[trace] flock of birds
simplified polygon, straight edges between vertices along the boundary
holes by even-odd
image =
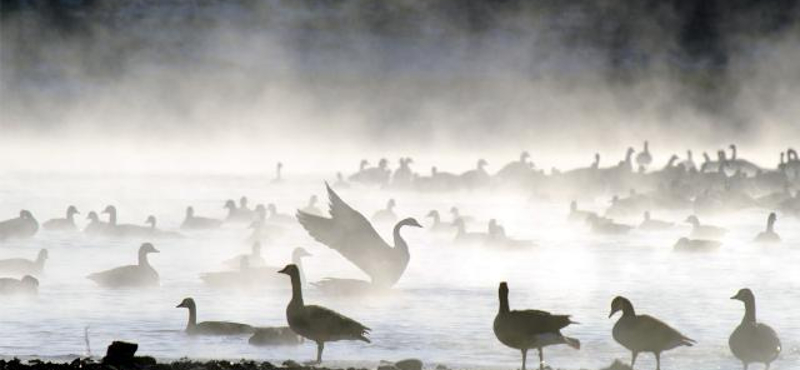
[[[652,218],[651,213],[661,210],[685,210],[689,214],[684,221],[692,226],[691,233],[674,244],[676,251],[709,251],[719,248],[725,228],[701,223],[700,217],[755,207],[768,210],[766,229],[753,239],[759,243],[777,243],[782,241],[774,229],[778,212],[789,217],[800,217],[800,196],[791,189],[800,186],[800,161],[793,148],[781,153],[779,163],[773,169],[762,168],[738,156],[732,144],[730,156],[722,149],[713,161],[707,154],[702,164],[696,166],[690,150],[682,162],[674,155],[662,169],[648,170],[653,161],[646,141],[642,152],[634,158],[632,148],[618,164],[602,169],[598,154],[592,166],[563,172],[554,168],[549,175],[534,166],[526,152],[491,176],[485,160],[479,160],[475,169],[461,174],[446,173],[433,167],[428,177],[411,171],[412,158],[402,158],[393,173],[384,159],[374,168],[363,160],[358,171],[346,179],[340,172],[333,186],[325,185],[330,204],[328,213],[318,209],[315,195],[294,216],[280,213],[274,204],[250,206],[246,197],[224,202],[229,215],[224,219],[197,216],[193,207],[187,207],[180,232],[158,229],[156,218],[150,215],[144,224],[118,224],[116,207],[109,205],[101,212],[108,217],[105,221],[94,211],[87,215],[88,223],[81,232],[93,236],[150,240],[188,237],[192,230],[216,229],[227,223],[249,224],[252,251],[222,262],[230,270],[200,274],[201,280],[212,286],[258,287],[267,284],[288,284],[277,273],[288,275],[293,293],[286,309],[287,327],[260,327],[225,321],[197,321],[197,305],[192,298],[184,298],[177,307],[188,309],[187,335],[250,335],[249,343],[256,345],[300,344],[304,338],[317,343],[316,364],[321,362],[325,343],[342,340],[368,341],[369,327],[325,307],[305,304],[302,290],[309,285],[329,294],[365,295],[389,291],[402,277],[410,260],[409,245],[400,233],[404,227],[424,227],[414,218],[398,218],[394,198],[369,219],[346,203],[334,190],[359,184],[422,191],[524,189],[536,196],[567,196],[582,200],[608,194],[628,193],[624,198],[614,195],[604,214],[579,209],[577,199],[570,202],[568,221],[585,224],[596,235],[622,235],[633,229],[656,232],[674,227],[674,223]],[[510,310],[508,285],[503,281],[499,287],[499,309],[494,321],[494,333],[502,344],[521,351],[524,370],[529,349],[536,349],[543,369],[543,347],[562,343],[579,350],[580,340],[563,335],[560,331],[574,322],[567,316],[536,310]],[[315,241],[331,248],[366,274],[370,280],[330,278],[307,284],[301,259],[311,255],[303,248],[294,248],[290,265],[269,267],[261,255],[261,245],[283,234],[285,226],[299,223]],[[611,316],[621,312],[611,336],[632,353],[631,368],[640,353],[654,353],[659,370],[662,352],[683,346],[691,346],[696,342],[658,319],[637,313],[631,301],[619,295],[611,301]],[[782,349],[776,332],[756,319],[754,294],[746,288],[731,297],[745,304],[745,316],[730,336],[729,347],[746,369],[752,363],[764,363],[768,369]],[[526,248],[535,245],[530,241],[510,238],[496,219],[489,220],[486,233],[468,232],[465,227],[472,219],[454,207],[449,210],[453,221],[445,223],[436,209],[429,212],[429,232],[453,234],[453,242],[493,248]],[[105,288],[134,288],[158,286],[161,278],[147,256],[160,251],[149,241],[139,247],[137,263],[91,274],[87,278]],[[42,275],[49,252],[43,248],[34,261],[20,258],[0,260],[0,274],[22,278],[0,278],[0,294],[37,294],[39,282],[35,276]],[[22,210],[16,218],[0,222],[0,241],[33,237],[41,227],[30,211]],[[75,218],[79,209],[69,206],[64,217],[41,223],[42,230],[79,233]],[[373,226],[392,225],[392,244],[386,242]],[[638,214],[644,217],[639,225],[622,224],[613,219]],[[285,182],[281,172],[283,164],[279,162],[274,183]]]

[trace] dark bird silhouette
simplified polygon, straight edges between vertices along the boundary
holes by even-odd
[[[499,310],[494,320],[493,328],[495,335],[500,342],[509,347],[520,350],[522,355],[522,370],[526,369],[527,350],[532,349],[537,349],[539,355],[540,369],[544,369],[542,349],[547,346],[558,344],[566,344],[575,349],[581,349],[579,340],[565,336],[559,331],[565,327],[574,323],[568,315],[554,315],[548,312],[536,310],[510,310],[508,298],[509,289],[506,282],[501,282],[499,288]]]
[[[371,329],[354,320],[322,306],[310,305],[305,305],[303,298],[299,271],[296,265],[290,264],[278,272],[288,275],[291,279],[292,291],[292,297],[286,309],[287,320],[291,330],[303,337],[313,341],[317,344],[317,357],[313,363],[317,364],[321,363],[325,343],[342,340],[358,340],[370,343],[370,341],[366,336]]]
[[[773,212],[768,215],[766,230],[758,234],[755,239],[755,242],[760,243],[777,243],[781,241],[780,237],[774,230],[774,225],[777,219],[776,213]]]
[[[406,218],[397,223],[393,228],[394,243],[393,247],[386,243],[378,234],[370,223],[363,215],[346,204],[326,183],[326,187],[330,201],[330,218],[322,217],[309,214],[302,211],[297,211],[297,218],[301,224],[315,240],[335,250],[363,271],[370,277],[373,284],[383,287],[391,287],[399,280],[406,268],[410,258],[408,245],[399,233],[403,226],[422,227],[414,218]]]
[[[613,317],[616,312],[622,311],[622,315],[613,328],[613,339],[632,352],[631,368],[633,368],[638,354],[644,352],[651,352],[655,354],[657,365],[657,370],[660,370],[660,356],[662,352],[681,346],[691,346],[697,342],[687,337],[663,322],[649,315],[637,315],[631,302],[624,297],[618,296],[612,300],[609,318]]]
[[[42,224],[42,226],[45,230],[64,231],[77,231],[78,229],[75,223],[74,219],[74,215],[79,214],[78,209],[74,206],[70,205],[67,209],[65,218],[52,219],[47,221]]]
[[[160,253],[151,243],[143,243],[140,247],[138,253],[138,264],[119,267],[101,272],[90,274],[87,279],[95,281],[98,285],[109,288],[148,287],[159,285],[159,276],[155,269],[150,265],[148,260],[147,255],[151,253]]]
[[[39,228],[38,221],[33,216],[31,212],[27,210],[21,210],[18,217],[0,222],[0,241],[11,239],[22,239],[29,238],[36,234]]]
[[[778,356],[782,349],[781,343],[775,331],[766,324],[757,322],[756,315],[755,297],[750,289],[745,288],[738,291],[731,299],[742,301],[745,305],[745,313],[741,322],[734,331],[729,338],[729,346],[735,357],[739,359],[747,370],[750,363],[763,363],[768,370],[771,364]]]
[[[211,321],[197,322],[197,310],[195,301],[191,298],[186,298],[175,308],[187,308],[189,312],[189,317],[185,332],[190,335],[199,335],[222,336],[247,334],[251,334],[255,332],[255,328],[250,325],[232,322],[220,321]]]

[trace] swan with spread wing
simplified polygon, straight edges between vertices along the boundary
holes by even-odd
[[[326,186],[330,201],[330,218],[313,215],[299,210],[296,215],[300,223],[315,240],[335,250],[369,276],[373,285],[390,288],[400,279],[408,264],[410,257],[407,243],[399,233],[403,226],[423,227],[413,218],[407,218],[402,220],[395,225],[393,231],[394,247],[384,241],[367,219],[360,213],[344,202],[326,182]]]

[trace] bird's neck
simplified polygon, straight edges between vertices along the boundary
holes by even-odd
[[[147,253],[140,253],[138,257],[138,262],[139,266],[150,266],[149,263],[147,256]]]
[[[302,258],[298,256],[293,256],[292,259],[292,263],[296,265],[299,271],[299,277],[301,286],[305,284],[306,280],[304,272],[304,270],[302,262]]]
[[[438,214],[434,214],[431,216],[433,219],[434,225],[436,225],[440,224],[441,220],[440,221],[440,216]]]
[[[301,279],[299,274],[291,276],[292,292],[292,297],[289,305],[300,306],[300,307],[304,306],[302,291]]]
[[[74,213],[70,212],[68,212],[67,215],[66,219],[69,221],[74,223]]]
[[[622,307],[624,308],[622,309],[623,313],[622,316],[625,317],[635,317],[636,315],[635,311],[632,305],[630,304],[628,304]]]
[[[192,306],[188,306],[189,313],[189,317],[186,329],[188,329],[187,330],[196,326],[196,320],[197,322],[196,313],[196,307]]]
[[[402,237],[400,233],[400,229],[405,225],[401,222],[395,226],[393,231],[394,245],[394,249],[396,252],[400,252],[407,257],[409,253],[408,252],[408,245]]]
[[[109,212],[109,224],[112,225],[116,225],[117,220],[117,216],[115,211],[111,211],[113,212]]]
[[[767,225],[766,231],[770,233],[773,233],[774,231],[774,222],[776,222],[772,219],[769,219]]]
[[[756,322],[756,311],[755,302],[753,301],[745,301],[745,314],[743,318],[742,322],[748,322],[752,323]]]
[[[39,254],[41,255],[38,255],[36,260],[35,262],[37,266],[41,268],[44,264],[45,262],[45,258],[44,254]]]
[[[502,314],[509,313],[510,309],[508,299],[508,295],[507,293],[503,294],[501,291],[500,295],[499,304],[499,313]]]

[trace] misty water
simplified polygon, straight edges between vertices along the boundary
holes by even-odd
[[[628,361],[630,353],[611,339],[611,329],[617,318],[608,319],[611,298],[621,294],[631,299],[639,313],[653,314],[699,342],[695,347],[672,350],[663,355],[664,368],[703,370],[739,368],[740,364],[730,353],[726,340],[743,316],[743,304],[729,299],[739,288],[749,287],[756,293],[759,319],[774,327],[783,340],[784,351],[772,369],[795,369],[800,361],[800,310],[796,309],[800,299],[800,220],[781,217],[776,227],[785,242],[776,246],[760,246],[749,242],[764,227],[765,210],[749,209],[724,217],[705,217],[703,221],[724,226],[730,230],[719,252],[687,254],[672,252],[674,241],[688,233],[689,225],[680,224],[670,231],[613,236],[591,235],[585,226],[566,223],[568,206],[560,201],[530,200],[528,195],[502,192],[427,194],[356,187],[339,190],[344,200],[369,217],[394,196],[399,217],[414,216],[427,226],[431,222],[422,216],[436,208],[449,220],[448,209],[454,205],[476,220],[467,229],[482,232],[489,217],[499,219],[511,237],[534,240],[537,246],[524,251],[511,252],[452,245],[452,235],[436,235],[424,229],[407,228],[402,231],[410,246],[411,263],[391,295],[362,299],[328,297],[307,286],[305,302],[327,306],[372,327],[371,343],[339,342],[326,345],[325,365],[375,364],[379,361],[418,357],[430,366],[439,363],[458,368],[518,368],[520,352],[505,347],[494,338],[491,325],[497,310],[497,283],[509,281],[511,308],[532,308],[571,314],[581,324],[570,326],[562,332],[583,341],[580,352],[561,345],[545,349],[546,362],[561,369],[600,368],[619,358]],[[180,357],[309,361],[314,354],[313,342],[294,347],[256,347],[248,345],[246,337],[189,337],[183,333],[188,313],[174,306],[189,295],[197,301],[199,320],[228,320],[263,326],[286,326],[285,308],[290,296],[289,283],[250,290],[215,289],[202,284],[199,273],[226,270],[221,261],[249,250],[246,225],[225,225],[221,230],[185,232],[186,238],[151,240],[162,253],[149,256],[161,276],[161,287],[143,290],[106,290],[84,277],[90,273],[136,262],[136,250],[143,239],[116,240],[42,231],[30,240],[4,242],[0,248],[0,258],[35,256],[40,247],[50,251],[38,297],[0,297],[2,312],[0,355],[64,359],[86,354],[83,329],[88,326],[92,355],[101,355],[112,340],[130,340],[140,344],[140,353],[167,360]],[[0,215],[10,219],[22,208],[31,210],[40,222],[61,216],[68,205],[75,204],[81,212],[80,226],[89,210],[101,211],[107,204],[117,205],[120,223],[141,224],[150,213],[157,217],[161,229],[176,230],[183,219],[185,206],[193,205],[198,215],[224,218],[223,200],[248,196],[251,204],[276,203],[280,212],[290,214],[305,205],[310,195],[318,194],[321,209],[326,201],[322,176],[298,176],[281,184],[270,184],[270,176],[14,174],[0,179]],[[366,278],[339,254],[312,240],[298,224],[287,226],[288,233],[263,248],[269,266],[285,266],[294,247],[301,246],[314,255],[304,261],[309,282],[328,277]],[[657,218],[682,222],[686,212],[655,212]],[[644,354],[637,361],[638,368],[655,368],[653,356]],[[602,211],[608,202],[600,199],[581,207]],[[390,241],[391,225],[377,225],[377,230]]]

